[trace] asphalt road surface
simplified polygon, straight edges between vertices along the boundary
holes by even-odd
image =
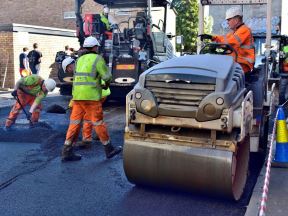
[[[151,188],[137,187],[127,181],[122,164],[122,154],[106,161],[104,150],[99,141],[94,141],[92,150],[85,150],[79,151],[83,156],[81,162],[61,163],[60,154],[69,120],[69,114],[54,114],[43,112],[41,119],[51,125],[53,129],[38,127],[29,129],[28,124],[23,114],[19,116],[13,131],[5,132],[0,128],[0,216],[35,216],[56,215],[67,216],[90,215],[145,216],[196,215],[239,216],[244,215],[261,165],[257,157],[252,156],[249,179],[243,197],[239,202],[235,202],[202,195],[177,191]],[[104,109],[105,120],[108,126],[113,145],[123,145],[123,139],[125,120],[125,105],[117,103],[107,103]],[[63,97],[58,104],[66,106],[69,98]],[[6,115],[0,115],[0,125],[2,129]],[[48,103],[44,101],[45,107]]]

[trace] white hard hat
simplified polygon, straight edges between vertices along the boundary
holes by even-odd
[[[49,92],[52,92],[55,88],[56,86],[56,82],[52,79],[48,78],[48,79],[44,81],[44,84],[46,88]]]
[[[109,13],[109,9],[107,5],[105,5],[103,9],[104,14],[108,14]]]
[[[225,18],[226,20],[232,18],[236,16],[241,16],[242,18],[243,14],[242,11],[240,7],[233,7],[229,8],[226,12],[226,18]]]
[[[89,37],[88,37],[84,40],[83,47],[90,48],[96,46],[100,46],[99,42],[98,41],[95,37],[91,36]]]
[[[66,72],[66,67],[72,63],[76,61],[72,58],[70,57],[65,58],[62,62],[62,67],[64,72]]]

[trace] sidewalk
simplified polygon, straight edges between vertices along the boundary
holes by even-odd
[[[266,203],[266,216],[288,216],[288,205],[287,201],[288,191],[288,168],[279,168],[271,167],[268,195]],[[264,165],[261,171],[251,197],[245,216],[258,216],[259,212],[262,194],[264,183],[265,178],[266,166]],[[275,142],[274,145],[275,148]],[[274,152],[273,155],[274,157]]]

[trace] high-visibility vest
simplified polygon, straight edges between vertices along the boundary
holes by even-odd
[[[253,69],[255,61],[255,50],[254,41],[250,28],[243,24],[234,32],[230,32],[224,36],[213,36],[213,41],[214,41],[231,45],[235,50],[238,56],[237,58],[237,62],[241,65],[244,72],[249,72]]]
[[[284,55],[285,53],[285,58],[283,62],[283,72],[288,73],[288,46],[284,46],[283,49]]]
[[[110,28],[110,24],[108,19],[105,15],[101,14],[100,17],[101,17],[101,21],[105,26],[107,31],[108,30],[109,32]]]
[[[73,100],[92,100],[99,101],[102,97],[102,93],[101,80],[108,82],[111,80],[111,74],[108,69],[104,60],[101,56],[94,53],[90,53],[83,55],[77,59],[76,65],[76,69],[74,75],[72,96],[73,94]]]

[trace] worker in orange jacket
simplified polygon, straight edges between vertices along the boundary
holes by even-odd
[[[21,111],[25,106],[29,104],[31,106],[27,114],[27,118],[33,122],[38,122],[40,116],[40,112],[42,108],[41,102],[43,98],[45,98],[48,92],[50,92],[54,90],[56,86],[56,82],[52,79],[48,79],[44,80],[44,79],[37,75],[32,74],[28,76],[24,77],[17,81],[13,92],[11,93],[14,98],[18,98],[19,102],[17,101],[13,107],[6,121],[4,129],[6,131],[10,129],[15,122],[17,117]]]
[[[242,11],[240,7],[230,7],[226,12],[226,19],[231,30],[229,33],[224,36],[218,35],[214,36],[206,34],[199,35],[201,38],[201,40],[206,39],[210,39],[213,41],[230,45],[234,48],[237,53],[237,57],[236,61],[240,64],[244,72],[244,73],[248,73],[252,71],[254,66],[255,60],[255,53],[254,40],[250,28],[243,23],[243,15]]]

